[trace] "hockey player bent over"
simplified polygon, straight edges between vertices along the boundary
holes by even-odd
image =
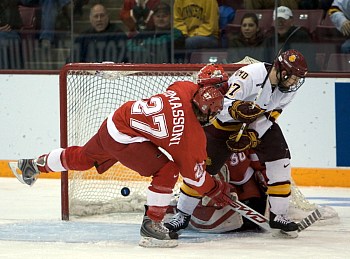
[[[291,191],[291,157],[288,145],[279,126],[276,122],[277,118],[293,99],[297,91],[304,82],[307,71],[307,64],[302,54],[296,50],[288,50],[279,55],[272,66],[264,63],[257,63],[245,66],[234,73],[229,80],[229,88],[225,95],[224,107],[212,124],[205,128],[207,139],[207,151],[208,155],[207,170],[212,175],[216,175],[232,153],[238,153],[248,149],[254,148],[261,163],[265,164],[268,181],[267,195],[270,206],[270,227],[277,232],[281,232],[292,237],[297,237],[297,224],[288,218],[288,208]],[[171,231],[177,231],[184,228],[200,199],[183,190],[180,195],[178,205],[179,212],[170,223],[166,225]],[[237,135],[242,126],[242,122],[247,124],[242,135],[238,140]]]
[[[172,195],[172,191],[180,173],[183,177],[185,183],[199,193],[210,197],[214,203],[225,205],[230,200],[228,184],[215,180],[205,171],[206,149],[206,138],[202,125],[209,123],[223,107],[223,96],[214,85],[222,82],[223,78],[220,73],[214,73],[210,76],[212,80],[210,84],[200,85],[188,81],[176,82],[168,87],[166,92],[152,96],[148,99],[127,102],[110,114],[100,127],[97,133],[83,146],[71,146],[64,149],[56,149],[35,159],[22,159],[18,161],[18,168],[22,174],[14,172],[22,180],[29,185],[33,184],[40,173],[55,172],[71,170],[83,171],[95,167],[98,173],[103,173],[114,164],[119,161],[124,165],[144,176],[152,176],[152,180],[147,193],[147,202],[145,206],[145,214],[140,231],[141,235],[140,246],[173,247],[177,245],[177,233],[171,232],[164,226],[162,221],[170,202]],[[172,157],[174,161],[170,161],[157,147],[164,148]]]
[[[231,190],[237,195],[239,200],[261,214],[265,214],[266,204],[266,184],[265,169],[260,163],[255,153],[251,150],[238,153],[233,153],[217,175],[215,176],[218,180],[228,182],[232,186]],[[209,205],[204,205],[200,202],[194,210],[189,222],[190,227],[201,232],[206,232],[221,233],[231,231],[245,231],[247,230],[260,231],[260,228],[255,224],[243,217],[230,206],[226,206],[222,208],[208,204]]]

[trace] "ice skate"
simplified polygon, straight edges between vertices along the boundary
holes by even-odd
[[[276,237],[295,238],[298,237],[298,224],[292,221],[285,215],[275,215],[274,213],[270,212],[270,221],[269,223],[273,233],[273,236]]]
[[[165,227],[171,232],[177,232],[180,234],[184,229],[188,227],[191,217],[191,215],[186,214],[179,210],[178,213],[176,213],[170,221],[170,222],[164,224]]]
[[[20,182],[27,185],[31,186],[36,182],[37,178],[40,173],[37,166],[36,161],[35,159],[21,159],[17,161],[19,162],[9,162],[9,165],[13,173]]]
[[[165,248],[170,247],[168,248],[176,247],[178,244],[177,240],[178,238],[178,234],[176,233],[171,232],[164,226],[163,222],[158,222],[151,220],[148,216],[144,216],[140,231],[141,237],[141,241],[140,239],[139,245],[143,247],[163,247]]]

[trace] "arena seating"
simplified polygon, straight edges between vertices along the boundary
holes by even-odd
[[[206,63],[204,64],[211,63],[227,63],[227,58],[228,54],[227,51],[208,51],[202,50],[204,51],[195,51],[191,53],[190,59],[190,63]]]
[[[322,71],[329,72],[350,72],[350,54],[336,53],[331,53],[329,57],[329,58],[324,70]]]

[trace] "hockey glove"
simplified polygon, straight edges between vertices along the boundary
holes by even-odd
[[[202,200],[203,205],[207,206],[224,207],[227,205],[229,205],[231,201],[232,201],[230,191],[231,193],[231,186],[228,182],[223,182],[214,178],[213,179],[215,183],[215,184],[214,188],[207,193],[206,193],[204,198],[203,196],[203,202]]]
[[[268,188],[267,182],[265,178],[265,177],[261,171],[255,171],[254,175],[255,177],[255,179],[258,185],[260,190],[264,193],[266,193]]]
[[[253,102],[249,101],[236,101],[231,104],[233,105],[229,107],[229,112],[232,118],[236,120],[240,121],[244,123],[250,123],[257,119],[260,115],[262,115],[265,111],[262,109],[256,104],[255,104],[253,109]]]
[[[228,149],[235,153],[237,153],[253,148],[257,147],[257,145],[261,142],[258,138],[258,133],[254,130],[249,129],[244,132],[238,142],[236,142],[236,138],[238,134],[238,132],[236,132],[230,135],[228,140],[226,142]]]

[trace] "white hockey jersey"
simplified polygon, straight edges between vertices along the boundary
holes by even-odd
[[[218,114],[217,119],[223,123],[235,122],[239,123],[239,121],[235,121],[230,115],[229,108],[235,100],[254,101],[260,90],[267,74],[267,70],[264,63],[255,63],[243,67],[235,72],[229,79],[229,88],[225,96],[223,110]],[[267,80],[259,97],[256,101],[257,106],[258,105],[268,113],[277,110],[282,111],[291,101],[297,92],[282,93],[277,87],[273,88],[269,80]],[[248,126],[250,128],[255,130],[259,133],[259,137],[261,137],[273,123],[266,116],[262,116]]]

